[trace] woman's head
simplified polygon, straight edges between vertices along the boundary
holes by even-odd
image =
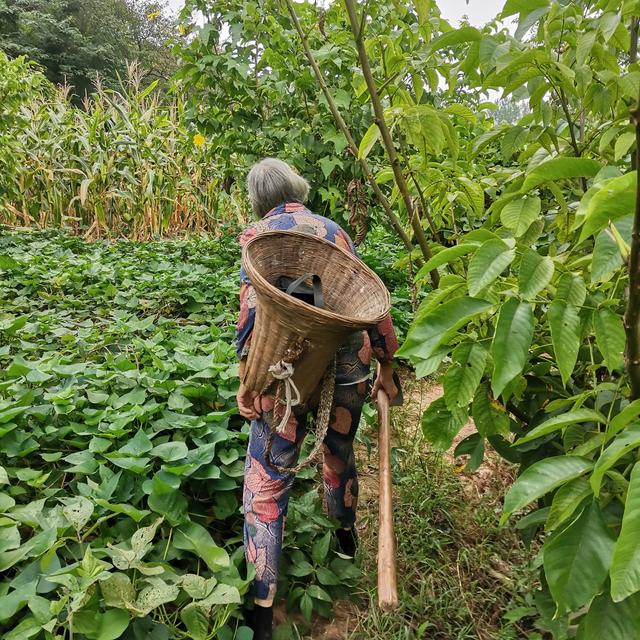
[[[253,166],[248,175],[247,180],[248,194],[255,214],[262,217],[277,205],[287,202],[295,202],[304,203],[308,197],[309,185],[305,179],[299,175],[286,163],[275,158],[266,158]]]

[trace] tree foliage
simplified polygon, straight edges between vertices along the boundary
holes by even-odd
[[[40,64],[48,79],[57,84],[69,83],[80,98],[91,90],[98,77],[111,87],[118,87],[118,76],[126,77],[127,64],[137,60],[144,71],[145,84],[160,78],[167,81],[175,67],[167,42],[178,37],[175,21],[167,16],[165,2],[153,0],[0,0],[0,47],[11,59],[24,55]]]

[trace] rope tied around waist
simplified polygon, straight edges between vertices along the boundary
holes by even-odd
[[[336,363],[335,357],[325,372],[323,377],[315,429],[315,443],[308,457],[297,465],[290,467],[280,466],[272,460],[271,454],[273,443],[276,433],[280,433],[280,427],[284,428],[291,414],[291,407],[289,407],[289,416],[282,420],[278,428],[271,427],[268,434],[265,458],[268,466],[282,474],[296,474],[317,460],[321,451],[323,443],[328,431],[335,389]],[[284,379],[289,381],[297,391],[289,377]]]
[[[295,372],[295,369],[292,362],[288,362],[284,360],[280,360],[279,362],[269,367],[269,371],[274,379],[283,383],[285,392],[285,401],[286,405],[285,412],[282,419],[276,429],[277,434],[282,434],[285,429],[292,412],[292,408],[300,404],[300,394],[298,389],[292,379]],[[295,392],[295,398],[293,395]]]

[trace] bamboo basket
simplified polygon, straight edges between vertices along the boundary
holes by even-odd
[[[390,309],[389,293],[379,277],[357,258],[330,242],[309,234],[291,231],[272,231],[262,233],[251,239],[244,247],[242,259],[244,267],[256,293],[256,318],[243,382],[250,389],[261,393],[271,388],[275,381],[268,368],[283,360],[293,363],[295,369],[292,380],[298,389],[302,402],[308,399],[318,385],[324,372],[342,342],[355,331],[373,327],[385,318]],[[283,292],[274,285],[281,275],[295,279],[307,273],[316,274],[321,277],[325,308],[316,308]]]

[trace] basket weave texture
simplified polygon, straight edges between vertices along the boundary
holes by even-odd
[[[256,293],[256,318],[243,382],[248,388],[263,393],[272,386],[274,379],[268,368],[283,360],[293,363],[295,370],[292,379],[298,389],[303,403],[313,393],[341,343],[353,332],[375,326],[386,317],[390,309],[389,293],[379,277],[357,258],[330,242],[309,234],[291,231],[272,231],[262,233],[251,239],[244,247],[242,259],[244,267]],[[307,273],[317,274],[321,278],[325,305],[323,309],[314,307],[283,292],[274,285],[281,275],[295,279]]]

